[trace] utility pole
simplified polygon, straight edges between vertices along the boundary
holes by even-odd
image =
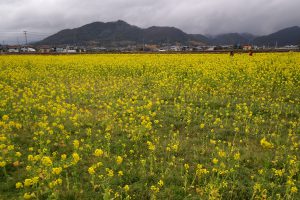
[[[27,47],[27,32],[28,31],[24,31],[25,41],[26,43],[25,43]]]

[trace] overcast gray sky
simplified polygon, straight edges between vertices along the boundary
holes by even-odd
[[[64,0],[0,0],[0,41],[24,43],[24,37],[21,32],[27,29],[29,41],[37,40],[65,28],[74,28],[96,21],[114,21],[121,19],[131,24],[145,28],[153,25],[162,26],[174,26],[179,28],[188,33],[217,34],[231,32],[247,32],[260,35],[267,34],[291,26],[300,25],[300,0],[155,0]]]

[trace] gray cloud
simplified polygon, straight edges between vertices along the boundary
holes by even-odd
[[[294,0],[205,0],[161,0],[157,1],[147,0],[89,0],[87,1],[77,0],[0,0],[0,40],[12,41],[16,42],[19,39],[20,44],[24,42],[23,30],[27,30],[30,41],[39,39],[65,28],[73,28],[96,21],[115,21],[119,19],[125,20],[129,23],[142,27],[148,27],[153,25],[164,26],[174,26],[179,28],[188,33],[217,34],[229,32],[247,32],[261,35],[270,33],[279,29],[300,24],[300,0]]]

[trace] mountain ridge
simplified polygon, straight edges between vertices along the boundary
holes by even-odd
[[[124,21],[119,20],[115,22],[95,22],[88,24],[82,26],[77,28],[71,29],[65,29],[60,31],[55,34],[48,37],[41,41],[36,43],[37,44],[55,45],[70,44],[78,43],[87,45],[88,44],[99,43],[105,45],[112,43],[117,43],[118,45],[134,43],[153,43],[158,44],[165,43],[169,43],[173,44],[178,42],[181,43],[187,43],[191,37],[187,34],[181,30],[175,27],[166,27],[152,26],[148,28],[140,28],[136,26],[131,25]]]
[[[257,36],[247,33],[227,33],[209,37],[201,34],[189,34],[175,27],[163,26],[153,26],[146,28],[142,28],[129,24],[122,20],[111,22],[93,22],[77,28],[62,30],[34,44],[37,45],[90,45],[113,46],[121,46],[143,44],[159,44],[157,45],[166,44],[173,45],[179,43],[183,45],[195,44],[202,45],[232,45],[241,44],[239,45],[249,44],[262,45],[276,41],[279,45],[300,44],[300,27],[296,26],[290,27],[265,36]]]
[[[279,45],[277,46],[292,45],[300,45],[300,27],[298,26],[292,26],[294,27],[289,27],[278,31],[268,35],[258,37],[253,40],[253,43],[259,45],[269,45],[274,46]]]

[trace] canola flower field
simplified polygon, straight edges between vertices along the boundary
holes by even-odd
[[[244,54],[234,56],[213,54],[207,55],[155,54],[127,55],[123,54],[46,56],[38,55],[0,55],[0,199],[155,199],[300,199],[300,53],[270,53],[251,56]]]

